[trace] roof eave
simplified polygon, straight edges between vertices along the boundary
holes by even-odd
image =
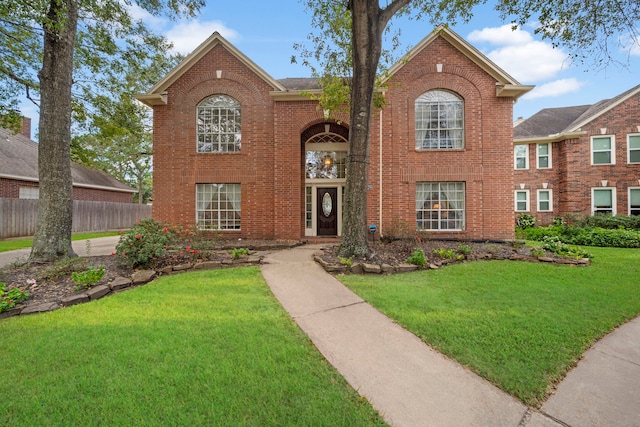
[[[146,105],[152,107],[158,105],[167,105],[167,98],[166,93],[161,94],[159,93],[155,93],[153,94],[136,94],[135,98]]]
[[[536,86],[532,85],[506,84],[504,85],[497,84],[496,87],[496,96],[501,97],[513,97],[515,100],[532,90]]]
[[[560,142],[566,140],[579,138],[587,133],[583,131],[578,131],[576,132],[570,132],[554,134],[546,136],[542,136],[522,138],[514,138],[514,144],[516,145],[534,143],[547,143]]]
[[[291,101],[312,100],[313,95],[322,95],[322,89],[313,89],[311,90],[295,90],[280,92],[282,91],[272,91],[268,94],[276,101]]]

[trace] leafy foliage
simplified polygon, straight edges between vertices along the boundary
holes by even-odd
[[[536,223],[536,219],[533,215],[529,214],[519,214],[516,219],[516,225],[517,229],[522,230],[533,227],[535,227]]]
[[[5,292],[5,284],[2,282],[0,282],[0,313],[15,307],[17,303],[27,299],[29,295],[28,292],[20,290],[19,288],[12,288]]]
[[[407,260],[407,263],[419,266],[425,266],[426,264],[426,257],[424,252],[421,248],[417,248],[411,255]]]
[[[139,222],[129,230],[123,233],[116,247],[115,255],[123,262],[132,267],[146,267],[150,265],[154,259],[162,257],[171,246],[177,242],[179,237],[182,232],[181,228],[177,226],[172,226],[150,219],[146,219]]]
[[[542,248],[563,257],[570,258],[592,258],[592,256],[589,252],[578,247],[573,247],[561,242],[560,238],[556,236],[546,236],[543,240],[542,244]]]
[[[248,255],[249,254],[249,250],[244,248],[235,248],[230,250],[230,254],[232,255],[234,259],[237,259],[244,255]]]
[[[96,268],[92,266],[92,267],[85,271],[81,272],[72,272],[72,278],[73,282],[81,289],[84,288],[89,288],[93,286],[101,280],[105,273],[105,267]]]
[[[542,241],[547,237],[556,237],[565,243],[570,244],[588,246],[631,248],[636,248],[640,247],[640,232],[634,230],[620,229],[608,229],[597,227],[554,226],[547,227],[536,227],[523,230],[527,240]]]

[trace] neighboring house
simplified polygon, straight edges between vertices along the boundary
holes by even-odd
[[[349,116],[342,112],[325,113],[307,94],[319,92],[315,79],[291,79],[275,80],[216,32],[140,99],[154,109],[154,218],[166,222],[218,230],[227,237],[292,239],[342,235],[342,215],[349,150]],[[512,142],[513,144],[512,107],[515,100],[533,87],[520,84],[447,27],[439,27],[409,52],[408,56],[389,70],[385,92],[385,106],[372,117],[367,223],[376,225],[383,236],[417,228],[434,237],[489,240],[514,239]]]
[[[39,195],[38,180],[38,145],[30,139],[30,119],[24,119],[21,133],[15,134],[10,130],[0,128],[0,198],[19,199],[38,199]],[[72,163],[71,168],[73,187],[73,199],[78,200],[132,203],[132,195],[136,190],[101,171],[91,169]]]
[[[520,122],[514,127],[514,202],[516,214],[527,213],[534,215],[541,224],[547,225],[556,217],[561,217],[567,214],[590,215],[596,213],[606,213],[616,215],[640,215],[640,85],[631,89],[611,99],[603,100],[593,105],[543,109],[528,119]]]

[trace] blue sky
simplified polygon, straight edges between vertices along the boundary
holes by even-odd
[[[543,108],[591,104],[614,96],[640,84],[640,50],[636,44],[629,52],[619,52],[618,60],[628,63],[627,68],[613,65],[601,70],[591,68],[589,63],[575,65],[570,62],[567,51],[561,48],[557,49],[533,35],[533,24],[514,33],[508,24],[500,20],[498,14],[486,5],[475,9],[474,17],[468,24],[451,26],[454,30],[522,84],[537,85],[534,90],[520,99],[514,106],[514,117],[529,117]],[[311,17],[297,0],[274,2],[246,0],[235,2],[209,1],[197,19],[173,21],[150,17],[133,8],[134,14],[142,18],[157,32],[163,34],[174,43],[175,50],[187,55],[216,30],[274,78],[309,77],[310,71],[301,65],[291,64],[291,56],[296,54],[293,43],[305,42],[310,29]],[[393,25],[401,28],[403,51],[415,45],[434,28],[427,22],[404,20]],[[26,103],[24,114],[37,120],[37,113]]]

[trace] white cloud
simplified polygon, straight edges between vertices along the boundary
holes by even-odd
[[[533,41],[534,40],[531,34],[518,27],[514,32],[510,23],[499,27],[490,27],[472,31],[468,37],[468,41],[475,43],[488,43],[498,45],[522,45]]]
[[[560,49],[554,49],[550,43],[535,40],[532,34],[520,28],[513,31],[510,24],[499,27],[487,28],[476,30],[469,34],[468,40],[476,44],[487,43],[498,47],[485,53],[488,57],[520,82],[526,84],[551,78],[555,76],[565,68],[567,64],[568,55]]]
[[[173,42],[175,51],[184,54],[189,54],[205,40],[215,31],[219,32],[223,37],[231,41],[239,38],[239,34],[234,30],[225,26],[221,21],[201,21],[194,20],[194,21],[183,23],[179,23],[166,32],[166,36],[169,41]]]
[[[632,56],[640,56],[640,37],[635,37],[631,34],[624,34],[620,39],[621,49],[620,49],[623,53],[628,54]],[[640,28],[638,28],[636,34],[640,33]]]
[[[555,97],[577,92],[586,84],[574,78],[568,78],[566,79],[562,79],[546,83],[536,87],[530,92],[523,96],[522,99],[532,100],[533,99],[551,97]]]

